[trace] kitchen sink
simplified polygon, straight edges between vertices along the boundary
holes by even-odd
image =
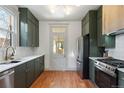
[[[9,63],[18,63],[22,61],[20,61],[12,61]]]

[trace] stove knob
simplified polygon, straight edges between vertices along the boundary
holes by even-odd
[[[115,69],[112,69],[112,71],[115,71]]]

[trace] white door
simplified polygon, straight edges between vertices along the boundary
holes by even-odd
[[[66,40],[67,27],[65,26],[57,26],[53,25],[55,26],[51,26],[51,30],[50,41],[50,56],[51,54],[50,59],[50,66],[52,70],[66,70],[67,65],[66,60],[66,50],[67,52],[66,48],[67,38]]]

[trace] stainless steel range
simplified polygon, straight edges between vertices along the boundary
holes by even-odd
[[[95,80],[97,85],[100,87],[107,87],[105,88],[112,87],[117,87],[118,83],[117,85],[117,68],[124,68],[124,61],[112,58],[107,58],[109,59],[97,59],[97,61],[95,63],[95,72],[96,76]]]

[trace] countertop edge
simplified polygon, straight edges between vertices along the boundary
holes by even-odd
[[[102,59],[104,57],[90,57],[88,58],[94,61],[98,61],[95,59]]]
[[[124,72],[124,68],[118,68],[118,71]]]
[[[4,64],[0,65],[0,73],[1,73],[5,71],[16,67],[27,62],[39,57],[44,56],[46,54],[42,54],[38,55],[34,55],[21,58],[22,59],[18,61],[22,61],[18,63]]]

